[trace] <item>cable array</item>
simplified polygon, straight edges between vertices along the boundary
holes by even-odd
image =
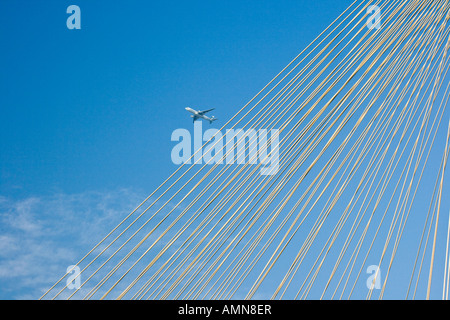
[[[40,299],[319,299],[368,298],[448,298],[450,275],[449,247],[450,219],[442,210],[445,205],[445,171],[450,150],[450,124],[445,128],[449,90],[450,5],[448,0],[379,1],[355,1],[218,131],[240,129],[246,132],[276,129],[278,133],[252,144],[251,135],[238,135],[224,143],[214,135],[189,157],[189,163],[198,155],[215,153],[215,157],[198,164],[183,164],[83,257],[78,261],[80,286],[74,289],[68,286],[69,273],[64,274]],[[382,14],[381,29],[368,29],[369,7],[377,5]],[[233,152],[242,143],[246,162],[237,164],[226,163],[227,157],[240,157]],[[265,175],[260,173],[277,152],[278,171]],[[373,266],[376,271],[370,276],[364,272]],[[428,160],[441,157],[440,165]]]

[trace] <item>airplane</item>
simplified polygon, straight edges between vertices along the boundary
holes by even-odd
[[[209,117],[205,115],[204,114],[215,109],[215,108],[210,109],[202,111],[197,111],[192,109],[188,107],[187,107],[184,109],[194,114],[190,116],[193,118],[193,122],[194,122],[199,118],[206,120],[210,122],[210,125],[213,121],[218,120],[218,119],[213,116],[211,117]]]

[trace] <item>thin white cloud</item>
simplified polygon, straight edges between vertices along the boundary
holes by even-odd
[[[87,192],[76,194],[67,194],[61,193],[50,196],[40,197],[36,196],[18,200],[11,199],[0,195],[0,299],[36,299],[57,280],[63,274],[68,266],[77,262],[81,255],[89,250],[97,243],[132,210],[138,205],[143,198],[142,194],[126,189],[104,192]]]

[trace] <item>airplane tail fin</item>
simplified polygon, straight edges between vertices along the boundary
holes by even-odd
[[[210,124],[212,124],[212,122],[218,120],[217,118],[213,117],[209,120]]]

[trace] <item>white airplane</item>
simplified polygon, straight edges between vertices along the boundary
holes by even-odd
[[[210,109],[202,111],[197,111],[192,109],[188,107],[187,107],[184,109],[192,113],[191,117],[193,118],[193,122],[194,122],[199,118],[206,120],[210,122],[210,125],[213,121],[218,120],[218,119],[213,116],[211,117],[209,117],[205,115],[204,114],[215,109],[215,108]]]

